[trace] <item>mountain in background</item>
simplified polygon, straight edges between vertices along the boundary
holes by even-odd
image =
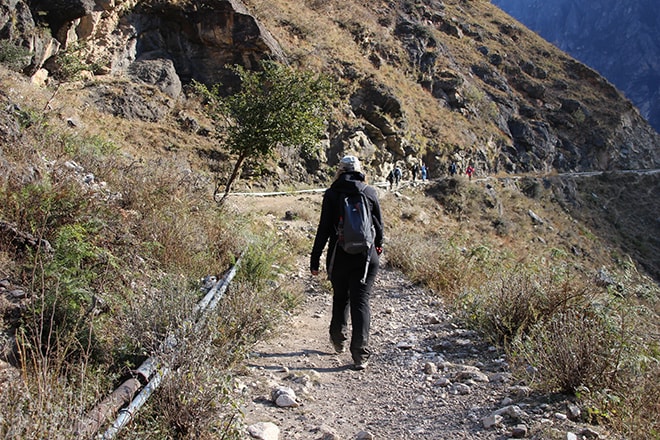
[[[455,163],[463,174],[469,164],[476,169],[476,177],[542,177],[547,188],[549,176],[604,171],[609,173],[597,182],[606,190],[589,189],[586,202],[579,198],[580,182],[562,181],[556,197],[562,212],[574,210],[584,217],[587,205],[591,230],[599,229],[611,244],[616,242],[656,277],[660,277],[657,202],[643,203],[645,196],[658,194],[655,170],[660,169],[660,136],[628,98],[601,75],[518,23],[490,2],[458,0],[327,0],[291,2],[287,0],[130,0],[109,2],[102,0],[0,0],[0,59],[44,91],[56,90],[48,102],[37,107],[71,128],[78,127],[128,151],[140,161],[152,157],[179,164],[184,169],[200,169],[222,182],[231,174],[231,153],[211,135],[217,129],[199,110],[199,101],[190,87],[193,79],[208,85],[221,84],[223,93],[232,93],[238,85],[231,65],[258,70],[260,60],[274,59],[295,67],[328,75],[338,84],[341,97],[328,124],[326,136],[310,155],[284,145],[269,160],[244,166],[236,190],[271,189],[326,185],[340,157],[348,153],[360,157],[372,181],[382,181],[396,163],[409,179],[411,166],[424,162],[432,179],[448,175],[448,164]],[[1,168],[4,152],[20,135],[21,120],[12,109],[27,107],[12,80],[0,87],[0,155]],[[509,220],[497,201],[487,203],[498,212],[489,225],[518,224],[518,219]],[[569,254],[592,258],[573,244],[565,246]],[[631,173],[618,177],[620,170],[647,170],[649,174]],[[31,163],[15,169],[38,169],[46,165]]]
[[[494,4],[510,14],[549,41],[576,58],[600,72],[631,100],[656,130],[660,132],[660,2],[653,0],[636,0],[623,2],[615,0],[598,0],[585,2],[580,0],[556,0],[551,2],[536,0],[491,0]]]

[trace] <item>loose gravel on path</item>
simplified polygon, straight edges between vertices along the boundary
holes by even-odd
[[[372,297],[372,325],[371,346],[374,352],[366,371],[353,371],[350,353],[335,354],[328,340],[328,328],[331,306],[331,295],[316,278],[309,281],[305,302],[300,311],[269,339],[256,344],[246,363],[247,375],[238,378],[243,400],[246,426],[268,421],[279,427],[280,439],[476,439],[505,439],[514,435],[530,438],[565,438],[571,432],[581,432],[582,428],[548,404],[529,403],[530,389],[513,383],[503,354],[480,339],[476,333],[456,325],[438,297],[423,288],[413,285],[398,271],[381,268]],[[278,407],[273,401],[272,392],[279,387],[287,387],[294,391],[298,407]],[[554,432],[560,437],[533,437],[532,432]],[[308,277],[302,267],[298,276]]]

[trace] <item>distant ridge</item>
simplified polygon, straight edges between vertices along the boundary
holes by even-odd
[[[593,0],[588,2],[576,0],[556,0],[551,2],[535,0],[493,0],[492,2],[558,47],[598,71],[621,90],[639,108],[641,113],[656,130],[660,132],[660,2],[648,0],[635,0],[623,2],[612,0]]]

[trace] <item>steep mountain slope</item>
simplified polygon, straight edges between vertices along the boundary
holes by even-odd
[[[442,312],[443,329],[420,326],[419,354],[452,350],[451,355],[478,365],[480,354],[496,356],[486,345],[475,347],[466,321],[494,339],[487,326],[504,315],[504,332],[539,318],[535,304],[562,305],[569,335],[553,338],[557,348],[583,347],[583,361],[613,361],[590,378],[607,379],[608,388],[583,397],[582,413],[602,422],[619,419],[632,433],[657,431],[657,288],[659,269],[658,174],[606,172],[597,177],[563,175],[557,171],[658,167],[658,135],[607,81],[517,24],[486,1],[410,1],[230,0],[0,0],[0,60],[22,74],[0,67],[0,337],[0,438],[81,438],[70,430],[127,378],[137,383],[136,369],[154,354],[173,367],[151,406],[143,409],[125,438],[215,438],[237,427],[242,415],[230,398],[237,385],[224,374],[254,341],[295,308],[309,273],[290,269],[295,256],[307,260],[322,195],[256,199],[233,195],[223,208],[212,199],[213,188],[231,170],[232,156],[212,134],[214,128],[191,91],[188,81],[222,82],[228,94],[236,85],[226,62],[255,67],[266,57],[330,74],[342,87],[342,98],[317,155],[301,157],[293,148],[282,148],[272,160],[247,164],[240,189],[277,188],[285,191],[327,185],[339,155],[353,152],[363,159],[370,181],[378,184],[394,162],[404,167],[422,159],[431,167],[430,183],[402,185],[399,191],[379,190],[387,221],[387,266],[403,270],[409,278],[383,278],[388,294],[413,293],[410,308],[391,301],[392,323],[421,324],[421,310],[440,309],[435,301],[422,298],[417,291],[455,301],[456,315],[467,314],[458,327]],[[190,325],[200,294],[199,278],[227,270],[242,255],[248,255],[237,282],[213,318],[194,336]],[[455,396],[465,407],[461,417],[479,437],[486,430],[479,416],[491,414],[494,395],[448,364],[446,377],[475,385],[485,400],[475,413],[470,395]],[[417,351],[391,346],[394,361],[414,356],[415,364],[401,373],[415,375],[417,385],[432,385],[419,368]],[[476,178],[443,178],[449,160],[477,166]],[[560,350],[571,384],[587,373]],[[556,407],[543,405],[536,415],[542,432]],[[172,329],[185,350],[170,350]],[[509,435],[502,425],[486,433],[489,437]],[[397,370],[387,367],[384,380],[395,381]],[[537,438],[554,438],[556,433],[541,432]],[[498,355],[494,368],[506,367]]]
[[[129,77],[134,83],[155,85],[165,95],[163,107],[140,112],[116,108],[119,99],[114,99],[93,81],[87,86],[97,106],[110,112],[145,119],[162,119],[176,100],[184,97],[186,84],[193,79],[209,83],[222,82],[228,92],[235,85],[225,64],[240,63],[253,68],[261,58],[271,58],[332,74],[344,87],[344,105],[329,128],[329,145],[318,159],[305,164],[312,175],[349,149],[364,158],[377,175],[384,176],[396,160],[409,165],[420,159],[427,163],[433,176],[445,172],[448,161],[456,161],[461,169],[473,162],[479,172],[535,172],[654,168],[658,165],[660,137],[608,81],[513,21],[492,4],[480,1],[442,1],[436,0],[351,2],[329,1],[237,1],[172,2],[164,0],[119,3],[87,2],[82,9],[77,1],[62,2],[56,12],[42,2],[17,0],[23,14],[0,24],[1,34],[36,49],[25,72],[43,76],[45,67],[52,75],[62,75],[66,55],[75,54],[94,71],[96,81]],[[294,174],[299,159],[282,160],[283,176]],[[47,26],[54,38],[32,31]]]
[[[474,160],[480,169],[490,171],[540,171],[654,167],[658,134],[636,127],[637,116],[629,104],[610,106],[602,103],[624,102],[616,90],[594,72],[566,56],[527,30],[512,23],[506,15],[484,2],[405,2],[305,3],[249,1],[250,9],[267,24],[286,52],[295,54],[294,60],[303,65],[320,65],[345,77],[353,75],[352,87],[360,87],[353,97],[372,99],[368,87],[375,88],[381,84],[390,89],[389,98],[399,102],[389,116],[396,121],[392,130],[404,138],[402,155],[390,149],[395,159],[415,153],[417,148],[428,153],[424,157],[436,171],[450,159],[457,159],[463,167]],[[352,112],[381,130],[378,116],[365,111],[354,98]],[[645,160],[632,151],[645,144],[649,147]],[[623,132],[630,132],[635,139],[624,140]]]
[[[563,50],[600,72],[621,90],[633,101],[655,129],[660,131],[660,28],[660,3],[649,0],[639,0],[624,2],[609,0],[590,1],[562,0],[555,1],[493,0],[493,4],[498,6]]]

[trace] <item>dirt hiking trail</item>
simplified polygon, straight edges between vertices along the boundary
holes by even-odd
[[[372,318],[370,344],[374,353],[366,370],[353,371],[350,353],[336,354],[329,341],[328,328],[331,312],[331,293],[327,290],[329,285],[309,275],[306,262],[300,263],[297,276],[306,280],[306,297],[297,314],[289,318],[270,338],[255,345],[243,368],[245,375],[237,378],[243,398],[245,423],[249,425],[275,424],[279,430],[279,437],[253,433],[251,438],[308,439],[439,439],[576,438],[604,438],[599,433],[572,421],[567,415],[571,403],[560,399],[553,403],[536,399],[528,387],[513,383],[504,354],[484,341],[474,332],[456,325],[439,298],[424,288],[413,285],[399,272],[384,267],[385,253],[371,299]],[[294,407],[278,407],[273,391],[285,386],[295,393]]]

